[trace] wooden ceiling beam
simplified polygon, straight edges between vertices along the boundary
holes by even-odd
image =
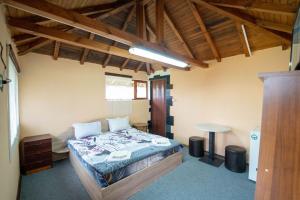
[[[38,1],[26,0],[2,0],[7,5],[19,9],[54,20],[67,25],[87,31],[106,38],[117,41],[121,43],[126,44],[130,46],[138,45],[142,45],[146,48],[152,49],[159,52],[162,52],[170,56],[186,62],[191,65],[196,66],[208,67],[208,65],[198,60],[189,58],[178,53],[172,51],[168,49],[141,39],[134,35],[123,31],[116,28],[110,25],[104,24],[103,22],[97,21],[73,11],[68,10],[56,5],[42,0]]]
[[[145,26],[145,12],[144,5],[143,1],[139,0],[136,0],[136,35],[140,38],[145,39],[145,30],[144,32]]]
[[[108,17],[116,14],[133,6],[134,5],[134,1],[130,0],[123,1],[126,2],[122,4],[124,5],[121,5],[110,11],[101,15],[98,17],[96,17],[97,19],[102,20]]]
[[[19,54],[17,55],[21,56],[31,52],[34,50],[51,43],[52,41],[53,40],[49,40],[45,38],[39,38],[37,39],[32,42],[28,44],[23,45],[19,47],[17,48],[19,49],[23,49],[17,53]]]
[[[146,48],[152,49],[159,52],[163,52],[171,56],[184,61],[191,65],[197,66],[208,67],[207,64],[195,59],[190,58],[169,50],[158,45],[143,40],[132,34],[125,32],[114,27],[95,20],[75,12],[67,10],[61,7],[51,3],[42,0],[38,1],[26,0],[2,0],[7,5],[19,9],[54,20],[67,25],[72,26],[103,37],[131,46],[137,45],[142,45]]]
[[[144,1],[136,0],[136,27],[137,33],[136,33],[138,37],[144,40],[147,39],[148,41],[148,38],[146,36],[146,27],[145,23],[146,23],[145,19],[145,15],[146,9],[145,11]],[[150,73],[149,63],[146,63],[146,71],[149,76],[151,72]]]
[[[61,45],[61,43],[57,41],[55,41],[54,46],[53,55],[53,59],[56,60],[58,59],[60,47]]]
[[[235,21],[246,25],[246,26],[254,28],[263,32],[264,33],[275,36],[276,37],[284,43],[289,44],[290,44],[291,40],[291,35],[289,34],[267,29],[257,24],[256,19],[252,17],[249,15],[239,12],[235,9],[233,10],[230,8],[224,9],[226,8],[220,8],[205,1],[201,0],[191,0],[193,1],[199,5],[211,10],[215,12],[228,17]]]
[[[290,16],[295,16],[295,15],[297,11],[297,5],[280,4],[276,3],[271,3],[254,1],[240,0],[208,0],[209,3],[216,6],[223,7],[233,8],[248,11],[254,11],[267,13],[274,14],[278,14]]]
[[[262,20],[257,20],[257,24],[262,27],[274,30],[283,32],[291,34],[293,29],[293,27],[289,25],[281,24],[268,21]]]
[[[108,12],[97,14],[91,12],[92,7],[86,7],[73,10],[78,12],[94,19],[98,19],[102,20],[119,12],[128,8],[133,5],[133,2],[130,0],[124,0],[121,5],[120,2],[118,4],[114,4],[113,9]],[[28,34],[21,34],[19,37],[20,40],[17,39],[19,38],[15,38],[13,37],[14,42],[17,44],[22,44],[27,41],[30,41],[35,38],[39,38],[38,37]],[[49,19],[37,16],[33,16],[36,17],[37,17],[37,19],[28,17],[23,18],[16,18],[19,19],[24,19],[26,20],[28,18],[30,22],[33,22],[39,24],[45,24],[52,21]],[[66,29],[66,25],[58,24],[60,25],[58,25],[54,27],[60,30]],[[100,4],[99,6],[95,6],[95,9],[101,6]],[[74,27],[72,30],[75,29]],[[15,18],[10,18],[13,19]]]
[[[121,30],[125,31],[127,28],[133,16],[135,8],[135,6],[133,6],[129,12],[129,13],[126,18],[122,26]],[[107,55],[107,56],[103,63],[102,67],[105,68],[109,62],[112,56],[111,55]],[[113,43],[113,46],[116,46],[117,44],[117,43],[115,40]]]
[[[139,70],[140,72],[140,70],[145,63],[144,62],[140,62],[136,69],[135,70],[136,74]]]
[[[174,22],[174,21],[171,17],[169,12],[168,11],[166,7],[165,8],[164,13],[164,17],[166,21],[178,39],[188,54],[191,58],[195,58],[194,54],[193,54],[192,50],[186,41],[183,36],[180,32],[178,28]]]
[[[164,0],[156,0],[156,8],[155,12],[156,16],[156,39],[158,44],[161,46],[164,40]]]
[[[7,20],[8,25],[14,28],[19,31],[35,35],[60,42],[79,47],[84,48],[88,48],[88,49],[104,53],[118,56],[135,60],[143,62],[158,64],[164,64],[164,63],[150,59],[130,54],[128,50],[112,46],[96,41],[76,35],[57,30],[49,27],[46,27],[21,20]],[[179,68],[174,66],[169,66],[171,67],[184,70],[183,68]]]
[[[21,56],[26,54],[29,53],[34,50],[42,47],[47,45],[53,41],[49,40],[47,42],[47,39],[45,38],[41,38],[43,37],[34,36],[37,38],[34,41],[28,44],[21,45],[17,45],[18,50],[21,46],[27,46],[27,49],[24,50],[24,48],[22,51],[18,52],[18,55]],[[58,30],[62,30],[67,32],[70,32],[74,29],[72,28],[67,28],[66,30],[64,26],[63,28],[65,29],[61,29],[61,27],[60,26]],[[32,34],[27,34],[30,35]],[[12,18],[11,20],[13,20]],[[18,20],[17,18],[16,20]]]
[[[211,35],[208,31],[204,22],[197,7],[194,3],[189,0],[187,0],[188,5],[193,14],[195,19],[196,19],[197,23],[199,26],[201,30],[201,31],[205,38],[214,56],[219,63],[221,61],[221,57],[219,52],[214,41],[213,40]]]
[[[247,48],[246,40],[245,40],[241,25],[241,24],[237,22],[236,25],[237,31],[239,36],[240,42],[243,50],[243,54],[244,53],[246,57],[249,57],[250,55]]]
[[[128,63],[129,61],[129,59],[127,57],[120,67],[121,72],[122,71]]]
[[[118,1],[102,4],[90,6],[79,8],[73,9],[72,11],[91,17],[101,16],[104,18],[115,14],[119,12],[132,6],[133,4],[132,0],[121,0],[123,1]],[[45,24],[46,24],[52,21],[51,19],[45,18],[41,16],[37,16],[36,15],[32,16],[28,16],[19,18],[16,19],[20,19],[32,22],[32,23]]]
[[[90,50],[86,48],[84,48],[83,52],[82,52],[80,60],[80,64],[82,64],[83,65],[87,56],[88,56]],[[90,33],[89,35],[89,39],[92,40],[94,39],[95,35],[96,34]]]

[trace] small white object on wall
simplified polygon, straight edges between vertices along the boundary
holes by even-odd
[[[249,173],[248,178],[253,181],[256,181],[257,175],[258,162],[259,156],[260,138],[260,128],[257,128],[250,132],[250,144],[249,161]]]

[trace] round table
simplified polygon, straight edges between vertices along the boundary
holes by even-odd
[[[215,156],[215,133],[225,133],[231,131],[231,128],[227,126],[217,124],[209,123],[201,123],[196,125],[196,128],[201,131],[208,132],[209,132],[209,153],[202,158],[198,159],[201,161],[214,166],[219,167],[223,162],[223,160],[216,157]]]

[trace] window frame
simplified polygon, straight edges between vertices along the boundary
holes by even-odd
[[[20,136],[20,119],[19,114],[20,116],[19,107],[19,79],[18,75],[20,72],[20,68],[18,63],[14,52],[11,45],[7,45],[7,76],[9,79],[10,67],[10,63],[11,61],[13,65],[13,69],[17,78],[16,89],[17,87],[16,96],[16,100],[15,98],[16,104],[17,118],[16,120],[18,121],[17,126],[16,128],[17,132],[13,141],[12,143],[11,140],[12,135],[11,130],[11,121],[10,102],[10,88],[12,83],[8,83],[7,100],[8,122],[8,129],[9,155],[9,159],[12,160],[13,152],[16,148],[15,147],[18,143]]]
[[[138,80],[133,80],[134,82],[134,100],[144,100],[148,99],[148,81]],[[145,83],[146,85],[146,97],[142,98],[138,98],[137,95],[137,84],[139,83]]]

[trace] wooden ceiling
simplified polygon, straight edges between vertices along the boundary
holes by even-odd
[[[282,45],[283,50],[290,46],[292,28],[300,0],[262,0],[258,1],[244,0],[138,0],[78,0],[74,1],[60,0],[37,1],[31,0],[1,0],[7,7],[7,23],[11,26],[12,37],[17,46],[19,55],[25,55],[30,52],[49,55],[56,60],[61,57],[76,60],[82,64],[86,62],[97,63],[103,67],[112,66],[122,69],[130,69],[150,73],[157,69],[172,67],[150,59],[146,59],[129,54],[128,49],[131,46],[139,45],[159,51],[185,61],[193,66],[202,67],[209,67],[204,61],[215,60],[221,62],[223,58],[240,54],[247,56],[253,51]],[[242,24],[245,28],[246,38],[243,33]],[[248,40],[250,49],[248,49],[246,40]]]

